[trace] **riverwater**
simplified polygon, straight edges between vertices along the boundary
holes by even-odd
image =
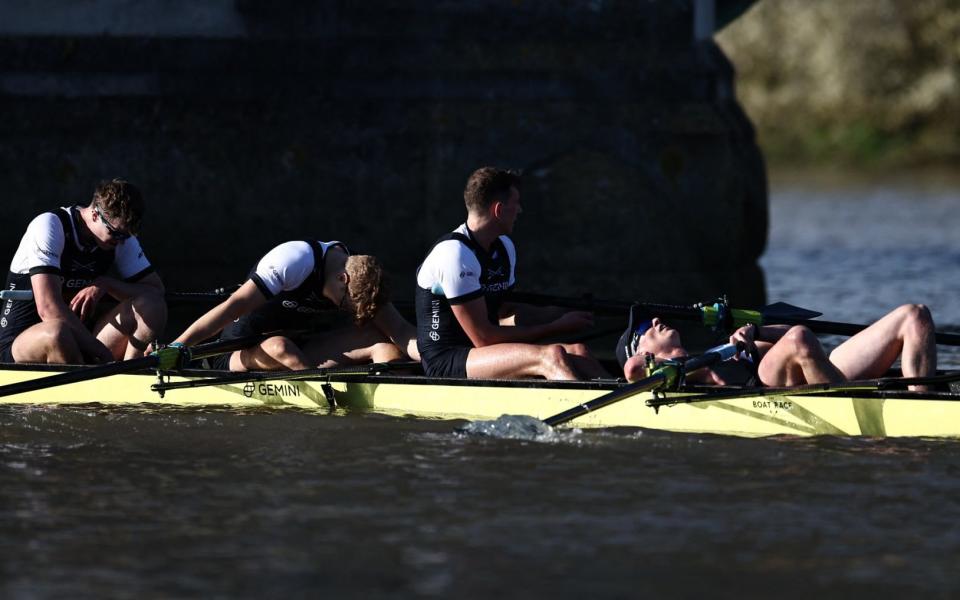
[[[333,598],[712,597],[948,598],[960,594],[960,445],[957,441],[820,438],[745,439],[636,430],[564,431],[549,443],[455,435],[455,422],[414,420],[372,415],[328,417],[298,411],[168,410],[31,407],[0,407],[0,598],[329,597]],[[821,310],[832,320],[868,320],[903,302],[927,302],[942,329],[960,324],[960,246],[955,241],[959,188],[905,184],[818,187],[804,181],[774,186],[770,249],[764,259],[770,298]],[[956,354],[945,351],[941,358],[956,368]]]

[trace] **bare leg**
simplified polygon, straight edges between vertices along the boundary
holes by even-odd
[[[587,347],[584,344],[579,343],[575,344],[561,344],[566,352],[575,372],[585,379],[604,378],[611,378],[610,374],[601,365],[590,353]]]
[[[471,349],[468,355],[466,368],[468,378],[512,378],[541,377],[554,380],[574,380],[578,378],[566,349],[561,344],[540,345],[517,343],[504,343]]]
[[[937,354],[933,320],[926,306],[917,304],[906,304],[895,309],[866,329],[853,336],[834,350],[829,359],[850,379],[882,377],[900,355],[904,377],[932,376],[936,372]]]
[[[230,371],[261,370],[299,370],[313,367],[304,352],[291,340],[284,336],[273,336],[255,346],[233,353],[230,360]]]
[[[846,377],[835,365],[831,363],[818,339],[808,328],[801,326],[794,326],[766,352],[758,366],[758,377],[767,386],[790,386],[811,383],[834,383],[844,381]]]
[[[392,303],[388,303],[379,310],[373,321],[376,328],[408,357],[412,360],[419,361],[420,357],[417,345],[417,329],[402,316]],[[378,360],[372,362],[384,362]]]
[[[74,334],[65,321],[57,320],[48,320],[34,325],[23,331],[14,341],[11,349],[14,359],[18,363],[22,362],[56,364],[84,364],[84,358]]]
[[[121,302],[113,309],[101,318],[93,329],[93,334],[113,353],[115,360],[125,360],[145,355],[148,345],[158,337],[165,327],[167,318],[167,308],[163,296],[159,294],[144,294]]]
[[[304,345],[304,352],[309,362],[314,366],[326,368],[342,365],[359,364],[371,362],[388,362],[406,359],[407,355],[378,329],[373,322],[360,327],[351,326],[314,336]]]

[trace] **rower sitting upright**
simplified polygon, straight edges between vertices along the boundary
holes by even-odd
[[[12,260],[5,289],[32,291],[32,300],[5,300],[0,321],[0,361],[67,364],[100,363],[143,356],[148,345],[164,328],[167,316],[163,284],[144,254],[136,236],[145,210],[141,192],[129,182],[115,179],[98,184],[89,205],[65,207],[41,214],[31,221]],[[106,293],[120,303],[101,316],[96,309]],[[119,278],[106,275],[112,269]]]
[[[730,336],[730,342],[742,344],[761,360],[755,366],[757,383],[773,387],[820,383],[837,383],[849,380],[882,377],[900,356],[903,377],[927,377],[935,374],[937,359],[934,324],[928,308],[922,305],[909,304],[900,306],[841,344],[828,355],[814,333],[805,326],[772,325],[758,326],[749,324],[739,328]],[[652,355],[655,360],[683,358],[688,354],[681,344],[679,333],[656,317],[648,318],[638,304],[631,309],[630,323],[618,342],[617,355],[628,382],[644,378],[646,355]],[[688,380],[723,385],[727,383],[722,376],[711,370],[705,369]]]
[[[213,363],[213,367],[232,371],[302,369],[368,362],[389,362],[409,357],[419,361],[414,329],[387,299],[383,270],[373,256],[351,255],[342,242],[288,241],[272,249],[257,263],[244,284],[227,299],[196,320],[174,343],[191,346],[222,332],[221,339],[232,339],[279,330],[304,330],[317,314],[337,309],[350,313],[356,325],[322,333],[311,332],[293,337],[275,335],[252,347],[222,357]]]
[[[416,306],[418,343],[425,372],[428,376],[485,378],[544,377],[550,379],[571,379],[609,376],[582,344],[554,344],[540,345],[529,343],[549,336],[577,331],[592,325],[592,314],[581,311],[560,313],[556,308],[536,308],[509,303],[509,293],[515,285],[516,250],[509,235],[520,212],[520,176],[513,172],[485,166],[474,172],[467,181],[464,197],[468,220],[452,232],[441,237],[433,246],[417,271]]]

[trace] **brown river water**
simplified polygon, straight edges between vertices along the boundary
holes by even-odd
[[[952,440],[814,438],[745,439],[625,429],[562,432],[549,443],[455,435],[457,423],[357,414],[330,416],[283,410],[162,410],[0,406],[0,598],[329,598],[714,597],[949,598],[960,594],[960,445]],[[821,310],[832,320],[867,320],[906,300],[928,302],[942,329],[960,325],[960,246],[956,241],[959,192],[934,188],[861,187],[848,189],[779,187],[772,200],[771,249],[763,260],[771,298]],[[941,363],[960,367],[956,353],[942,348]]]

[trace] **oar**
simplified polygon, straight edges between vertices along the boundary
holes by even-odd
[[[406,369],[421,368],[421,363],[417,361],[397,361],[399,362],[371,363],[338,367],[264,372],[260,371],[250,372],[236,372],[221,376],[194,379],[180,382],[162,382],[151,385],[151,390],[162,394],[170,390],[252,382],[258,382],[274,380],[294,380],[335,375],[370,375]]]
[[[920,377],[888,377],[872,379],[854,380],[835,383],[820,383],[778,387],[755,387],[733,390],[719,390],[671,398],[656,398],[647,401],[647,405],[654,408],[682,404],[756,397],[760,396],[767,397],[828,394],[832,393],[871,390],[887,390],[915,385],[938,385],[960,381],[960,370],[939,375]]]
[[[545,419],[542,421],[551,426],[556,426],[570,421],[588,413],[644,392],[673,387],[678,381],[681,375],[701,369],[731,358],[737,354],[737,346],[733,344],[726,344],[712,349],[699,356],[690,359],[683,363],[671,362],[665,362],[653,372],[650,376],[627,385],[619,389]]]
[[[629,303],[617,301],[595,300],[588,296],[581,298],[569,298],[539,294],[515,292],[510,295],[511,300],[537,305],[551,305],[580,310],[589,310],[606,314],[620,314],[637,306],[651,316],[674,318],[696,321],[711,327],[724,327],[731,330],[748,324],[763,325],[780,324],[805,326],[816,333],[852,336],[870,325],[816,320],[822,313],[781,302],[774,303],[757,310],[729,308],[722,301],[711,305],[678,305],[642,302]],[[960,334],[937,332],[935,336],[936,344],[960,346]]]
[[[161,357],[157,353],[125,361],[118,361],[16,383],[0,386],[0,397],[50,388],[68,384],[92,380],[118,374],[128,373],[157,367]],[[194,358],[204,358],[246,348],[274,334],[259,334],[228,340],[217,341],[199,345],[191,349],[190,355]]]
[[[222,288],[209,292],[167,292],[164,297],[168,302],[181,304],[196,303],[210,303],[223,301],[231,295]],[[32,289],[19,289],[17,290],[0,290],[0,301],[10,300],[21,301],[28,301],[33,300],[34,296]]]

